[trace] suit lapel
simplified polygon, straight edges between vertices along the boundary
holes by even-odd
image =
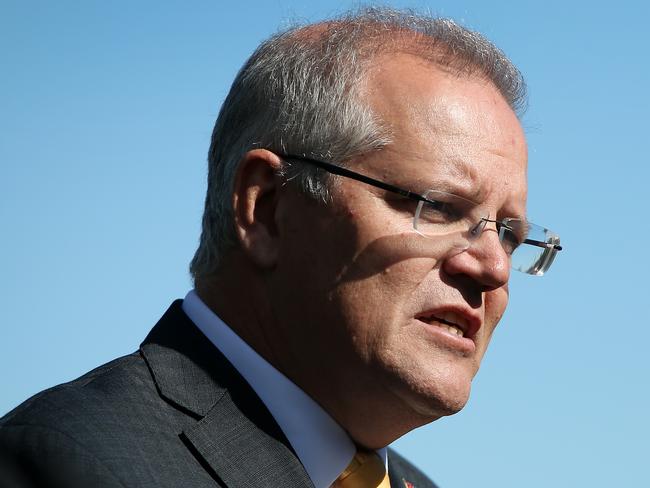
[[[227,360],[195,326],[182,310],[182,301],[176,300],[141,345],[141,352],[147,363],[162,397],[194,418],[196,422],[179,433],[185,443],[208,469],[229,488],[259,486],[314,487],[281,430],[269,412],[248,384]]]
[[[303,467],[289,447],[275,437],[272,429],[268,430],[254,422],[240,410],[236,402],[228,393],[222,397],[207,415],[193,426],[185,431],[184,435],[211,468],[228,487],[308,487],[313,486]]]

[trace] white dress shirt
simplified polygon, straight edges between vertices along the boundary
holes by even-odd
[[[234,366],[256,392],[286,436],[316,488],[328,488],[351,461],[356,451],[356,447],[345,431],[307,394],[258,354],[204,304],[193,289],[188,293],[183,302],[182,308],[191,320]],[[376,451],[387,466],[387,449]]]

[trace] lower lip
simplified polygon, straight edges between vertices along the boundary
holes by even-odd
[[[476,349],[474,341],[468,338],[453,335],[441,326],[439,326],[435,323],[429,323],[418,320],[419,324],[425,327],[435,338],[435,340],[446,348],[462,354],[468,356],[474,353]]]

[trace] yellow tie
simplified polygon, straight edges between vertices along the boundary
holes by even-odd
[[[333,485],[336,488],[390,488],[389,478],[384,465],[378,455],[372,451],[365,451],[359,450],[350,463],[343,472],[337,479]]]

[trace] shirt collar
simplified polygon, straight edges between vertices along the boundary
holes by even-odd
[[[186,296],[182,306],[185,313],[203,333],[227,358],[251,386],[270,412],[288,439],[316,488],[328,488],[351,461],[356,451],[355,445],[340,425],[307,394],[258,354],[218,317],[199,297],[193,289]],[[387,465],[387,449],[376,451]]]

